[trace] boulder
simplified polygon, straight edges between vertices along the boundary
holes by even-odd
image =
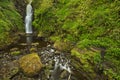
[[[24,56],[19,59],[19,63],[20,67],[25,75],[33,77],[31,76],[33,76],[37,75],[40,71],[42,67],[42,64],[40,59],[37,53],[31,53],[33,54],[29,54]]]
[[[71,50],[72,46],[73,47],[71,43],[70,42],[60,41],[56,41],[54,44],[54,48],[55,48],[61,51],[67,51]]]
[[[7,61],[9,62],[6,61],[6,63],[0,63],[1,65],[0,74],[1,72],[0,76],[0,80],[9,80],[19,72],[19,65],[17,60],[11,62]]]

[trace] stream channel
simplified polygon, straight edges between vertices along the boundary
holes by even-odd
[[[37,37],[33,35],[22,35],[20,39],[16,42],[18,43],[12,44],[8,47],[7,48],[0,51],[0,80],[78,80],[71,74],[72,72],[72,67],[70,63],[70,57],[71,59],[70,53],[67,53],[61,52],[57,50],[53,47],[52,43],[51,43],[44,39],[46,38]],[[31,53],[32,52],[30,51],[35,52],[40,56],[42,63],[47,67],[42,68],[42,69],[38,75],[33,77],[29,77],[24,75],[23,72],[20,71],[16,73],[13,73],[15,65],[16,64],[13,64],[14,61],[19,59],[19,58],[23,56]],[[16,54],[17,53],[19,54]]]

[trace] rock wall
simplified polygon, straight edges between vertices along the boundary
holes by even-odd
[[[26,0],[13,0],[15,6],[18,12],[19,12],[23,19],[24,19],[25,15],[26,7],[27,2],[26,4]]]

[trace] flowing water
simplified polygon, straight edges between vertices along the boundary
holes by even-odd
[[[7,75],[8,76],[12,76],[10,75],[11,71],[10,72],[12,66],[12,68],[16,65],[12,65],[12,62],[19,59],[21,57],[27,54],[31,53],[30,50],[30,49],[34,49],[34,52],[38,53],[38,54],[40,57],[42,62],[45,66],[38,75],[34,77],[30,77],[26,76],[21,72],[18,73],[10,78],[10,80],[76,80],[72,74],[72,66],[70,64],[70,57],[71,57],[69,53],[67,53],[61,52],[55,49],[52,44],[44,39],[45,38],[38,37],[31,35],[23,35],[25,36],[21,36],[20,41],[19,39],[18,43],[14,44],[14,47],[13,45],[7,48],[7,52],[6,50],[0,51],[1,55],[0,56],[0,65],[1,63],[0,68],[1,68],[0,73],[0,77],[3,77]],[[17,52],[18,51],[21,53],[18,55],[13,55],[10,53],[14,52]],[[2,80],[1,78],[0,80]]]
[[[26,12],[25,23],[25,27],[26,33],[33,33],[32,28],[32,17],[33,13],[31,3],[33,1],[30,1],[27,6],[26,8]]]
[[[71,71],[70,68],[68,64],[69,61],[67,61],[69,60],[65,61],[65,64],[64,61],[61,56],[56,56],[58,57],[54,56],[54,58],[53,58],[55,63],[54,64],[54,69],[52,70],[51,77],[48,77],[52,80],[56,80],[60,77],[57,76],[59,76],[61,71],[65,70],[69,72],[71,75]],[[32,15],[33,13],[31,4],[32,2],[32,0],[31,0],[27,6],[26,8],[26,12],[25,23],[26,31],[27,35],[28,33],[32,33]],[[32,48],[30,47],[32,42],[32,36],[30,35],[29,34],[26,38],[26,42],[28,46],[28,49]],[[54,52],[54,50],[51,50],[51,52]]]

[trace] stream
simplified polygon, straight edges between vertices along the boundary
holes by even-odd
[[[47,41],[43,38],[34,36],[35,35],[23,35],[25,36],[21,36],[20,40],[17,43],[10,46],[4,50],[1,50],[0,53],[0,65],[1,63],[0,68],[1,68],[0,73],[0,80],[6,80],[8,79],[4,79],[5,77],[9,77],[10,79],[7,80],[77,80],[71,73],[72,73],[72,67],[70,63],[70,57],[71,59],[70,53],[67,53],[61,52],[57,50],[53,47],[52,43],[51,43]],[[25,55],[30,53],[32,49],[33,52],[39,53],[38,54],[40,57],[42,62],[45,66],[40,72],[37,76],[31,77],[26,76],[21,72],[16,73],[18,74],[12,75],[11,70],[15,65],[11,63],[16,60],[17,60],[21,57]],[[15,52],[19,52],[21,54],[12,54]]]

